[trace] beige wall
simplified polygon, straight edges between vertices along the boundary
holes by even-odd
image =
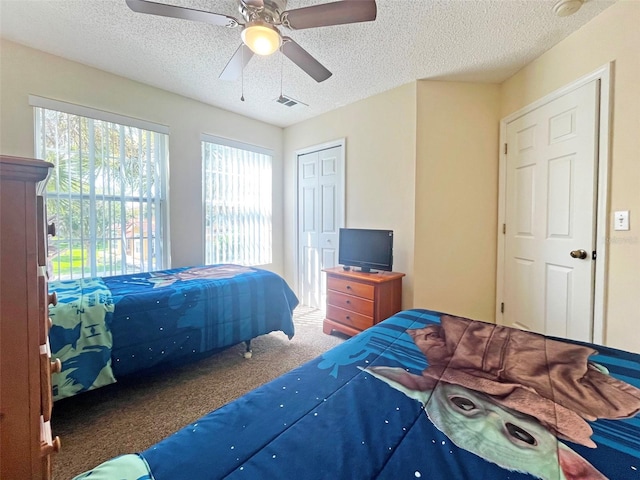
[[[498,157],[499,89],[497,85],[421,81],[406,85],[285,129],[285,159],[286,211],[285,272],[295,274],[295,151],[346,136],[347,193],[346,224],[352,227],[394,228],[394,270],[407,273],[403,283],[403,308],[424,307],[490,321],[494,321]]]
[[[496,235],[498,187],[499,85],[450,82],[419,81],[417,87],[417,129],[415,250],[414,273],[414,306],[436,310],[491,322],[495,320]]]
[[[415,161],[416,105],[415,83],[411,83],[287,128],[284,133],[285,184],[285,271],[288,279],[295,279],[296,245],[296,151],[346,137],[346,226],[358,228],[388,228],[394,230],[394,270],[406,273],[403,285],[403,306],[407,308],[413,305],[413,272],[415,196],[414,187]]]
[[[206,133],[264,147],[274,151],[273,166],[273,238],[274,244],[273,263],[266,267],[281,273],[283,269],[282,129],[155,88],[10,42],[1,40],[0,48],[0,152],[4,154],[31,157],[34,153],[33,110],[28,103],[28,95],[31,94],[137,118],[165,125],[170,129],[169,153],[170,175],[169,183],[171,258],[173,267],[200,264],[204,261],[201,179],[201,157],[200,134]]]
[[[610,211],[630,210],[631,230],[625,232],[612,230],[612,217],[608,220],[607,237],[609,260],[605,326],[605,344],[618,348],[640,352],[640,334],[637,329],[640,318],[640,27],[640,1],[620,0],[579,30],[540,57],[503,84],[501,95],[501,118],[515,111],[609,62],[614,62],[613,89],[612,137],[610,169]]]

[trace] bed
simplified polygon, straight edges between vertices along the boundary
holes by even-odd
[[[598,346],[570,342],[425,310],[405,310],[326,352],[319,357],[203,417],[142,452],[117,457],[76,478],[177,480],[184,479],[417,479],[640,479],[640,371],[640,355]]]
[[[191,362],[241,342],[246,342],[246,357],[250,356],[250,341],[257,336],[275,331],[282,331],[291,339],[294,334],[292,313],[299,301],[282,277],[268,270],[225,264],[178,268],[154,272],[51,282],[48,289],[57,296],[57,304],[50,308],[51,327],[49,333],[52,356],[61,360],[62,371],[52,376],[54,401],[113,383],[119,378],[168,368]]]

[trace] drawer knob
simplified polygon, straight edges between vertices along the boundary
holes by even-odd
[[[345,318],[348,320],[350,320],[350,316],[348,314]]]
[[[351,304],[350,300],[346,300],[346,304]]]
[[[53,306],[57,305],[57,294],[58,293],[54,292],[48,295],[48,301],[49,305],[53,305]]]
[[[55,223],[51,222],[53,223],[48,224],[47,227],[47,234],[53,236],[51,237],[55,237],[56,233],[56,230]]]
[[[52,443],[53,449],[53,451],[57,453],[58,452],[61,450],[61,442],[59,436],[56,436],[53,441]]]
[[[59,358],[55,360],[56,361],[50,362],[50,370],[51,374],[56,373],[60,373],[62,370],[62,364]]]
[[[346,289],[351,290],[352,288],[349,284],[348,286],[347,284]]]

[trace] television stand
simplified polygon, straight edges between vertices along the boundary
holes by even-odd
[[[327,274],[327,294],[326,317],[323,323],[323,332],[327,334],[337,331],[352,336],[380,322],[401,310],[402,292],[402,279],[405,273],[380,271],[374,275],[370,273],[351,270],[345,270],[341,267],[335,267],[322,270]]]

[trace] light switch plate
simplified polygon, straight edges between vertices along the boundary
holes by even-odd
[[[615,211],[614,214],[614,230],[625,231],[630,229],[629,224],[629,211]]]

